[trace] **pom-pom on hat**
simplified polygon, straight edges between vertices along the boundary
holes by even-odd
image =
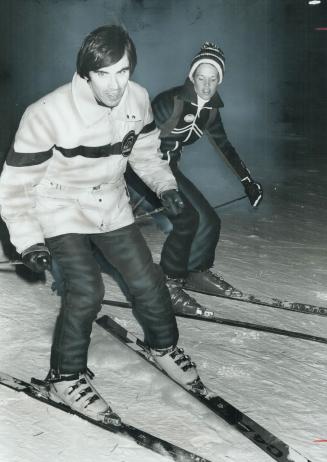
[[[189,77],[192,81],[192,77],[197,67],[201,64],[205,63],[213,65],[217,69],[219,78],[219,84],[222,82],[224,74],[225,68],[225,58],[222,50],[213,43],[209,42],[205,42],[202,46],[200,51],[193,59],[191,63],[189,74]]]

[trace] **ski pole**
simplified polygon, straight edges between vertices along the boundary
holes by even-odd
[[[157,214],[164,211],[164,207],[159,207],[161,208],[157,208],[150,212],[147,212],[143,214],[139,215],[135,215],[135,220],[136,220],[147,217]]]
[[[143,196],[133,205],[132,206],[132,210],[135,211],[145,199],[145,196]]]
[[[219,204],[218,205],[213,207],[215,209],[217,209],[225,206],[236,202],[248,197],[247,195],[243,195],[239,197],[229,201]]]
[[[140,215],[136,215],[135,218],[136,220],[154,215],[164,211],[164,207],[159,207],[161,208],[157,208],[150,212],[146,212],[146,213]],[[241,200],[247,197],[247,195],[242,195],[244,196],[241,196],[232,200],[219,204],[213,207],[215,209],[217,209],[223,207]]]
[[[0,260],[0,265],[23,265],[23,262],[20,260],[2,260],[1,262]]]

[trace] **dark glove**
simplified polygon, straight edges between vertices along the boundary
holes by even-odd
[[[51,268],[51,256],[49,251],[44,244],[36,244],[29,247],[22,252],[22,260],[25,265],[33,271],[38,273],[42,272]]]
[[[241,180],[241,181],[243,185],[250,202],[253,207],[257,207],[261,201],[263,197],[263,192],[261,184],[253,181],[254,180],[250,177],[245,177],[245,178]]]
[[[178,191],[174,189],[172,189],[163,192],[160,198],[163,206],[168,216],[177,216],[182,213],[183,207],[184,209],[184,204],[182,199]]]

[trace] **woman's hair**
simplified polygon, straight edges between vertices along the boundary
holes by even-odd
[[[98,28],[90,33],[85,39],[78,53],[77,60],[77,73],[83,78],[89,78],[89,72],[114,64],[120,60],[126,51],[129,61],[131,75],[134,70],[137,62],[137,58],[135,46],[128,34],[121,26],[113,25],[107,25]]]

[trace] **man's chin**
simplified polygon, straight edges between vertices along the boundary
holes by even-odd
[[[116,106],[120,103],[121,99],[121,97],[119,98],[114,99],[112,98],[105,98],[100,101],[102,105],[106,106],[111,107],[111,108]]]
[[[119,104],[120,100],[118,101],[106,101],[104,104],[109,107],[111,108],[115,107]]]

